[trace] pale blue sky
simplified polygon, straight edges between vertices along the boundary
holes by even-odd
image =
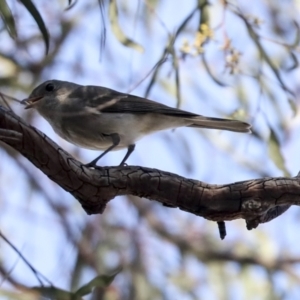
[[[174,131],[164,131],[144,138],[138,144],[128,163],[173,172],[183,176],[215,184],[258,178],[260,174],[238,163],[245,162],[271,176],[283,176],[281,172],[268,157],[267,143],[257,142],[254,136],[227,132],[197,130],[189,128],[181,128]],[[101,24],[99,10],[95,9],[92,13],[81,18],[77,31],[67,40],[53,67],[45,69],[42,80],[57,79],[77,82],[81,84],[102,85],[124,92],[131,90],[140,79],[144,77],[159,59],[168,34],[157,19],[148,31],[141,29],[140,22],[121,15],[122,29],[147,49],[143,55],[120,45],[108,27],[106,45],[100,62],[100,38]],[[15,162],[2,151],[0,155],[2,169],[6,172],[0,176],[4,183],[1,189],[3,199],[9,199],[9,203],[4,203],[1,212],[1,229],[36,268],[59,287],[67,288],[70,274],[59,268],[62,261],[71,267],[76,251],[62,234],[60,221],[50,211],[43,193],[31,192],[24,173],[20,172]],[[287,255],[299,256],[300,246],[296,242],[298,235],[297,229],[299,213],[297,208],[292,208],[279,218],[252,231],[247,231],[243,220],[227,222],[227,238],[217,246],[226,249],[234,243],[239,245],[241,253],[245,253],[256,245],[256,255],[265,260],[274,253],[280,257]],[[226,74],[222,74],[222,80],[231,86],[225,88],[219,87],[206,75],[199,58],[188,58],[180,63],[182,85],[181,89],[183,102],[180,108],[205,115],[220,117],[229,115],[240,108],[234,84],[236,79]],[[116,224],[120,224],[132,230],[144,231],[147,238],[145,242],[151,264],[157,267],[151,269],[150,277],[158,287],[168,286],[165,291],[166,299],[171,299],[174,294],[180,293],[174,285],[169,284],[165,274],[166,270],[176,269],[180,263],[176,248],[169,244],[164,244],[154,236],[147,236],[148,230],[146,223],[140,224],[129,201],[121,196],[108,204],[108,209],[101,218],[113,217]],[[282,149],[288,170],[294,177],[299,170],[299,115],[294,119],[286,98],[275,82],[272,86],[280,102],[280,109],[290,133],[280,137],[284,143]],[[251,78],[244,75],[242,79],[249,99],[250,113],[246,121],[254,121],[254,127],[267,141],[269,131],[263,116],[267,114],[269,122],[278,128],[277,120],[268,100],[261,96]],[[88,217],[97,220],[97,216],[87,216],[72,196],[60,189],[25,159],[21,160],[39,180],[47,194],[53,201],[62,201],[71,212],[68,217],[75,232],[80,233],[80,227]],[[218,236],[217,225],[182,211],[157,206],[157,214],[175,231],[180,232],[180,224],[192,223],[191,231],[204,228],[214,236]],[[165,1],[158,6],[157,12],[170,33],[174,32],[179,24],[193,8],[194,1],[188,0],[183,7],[180,1]],[[243,54],[242,66],[249,66],[249,57],[254,50],[253,46],[246,38],[245,29],[237,25],[237,19],[228,13],[228,25],[234,44]],[[36,115],[32,124],[44,132],[67,151],[76,151],[77,158],[85,163],[97,156],[97,152],[80,149],[59,138],[47,123]],[[30,271],[2,241],[2,247],[6,263],[24,284],[37,285]],[[149,98],[171,106],[177,105],[174,94],[170,93],[161,85],[154,85]],[[266,20],[260,29],[264,35],[269,36],[267,17],[259,0],[242,3],[248,14],[256,14]],[[118,165],[126,150],[107,154],[100,162],[101,165]],[[210,278],[205,268],[193,267],[192,259],[184,264],[199,281]],[[166,63],[161,72],[160,79],[174,88],[171,63]],[[213,50],[208,56],[216,73],[224,69],[219,64],[223,53]],[[59,28],[55,23],[55,16],[50,13],[45,18],[53,37]],[[81,0],[65,14],[67,19],[80,14],[83,4]],[[25,23],[20,32],[20,37],[30,29],[37,30],[33,21],[24,16]],[[76,60],[84,65],[83,75],[76,75],[71,65]],[[1,32],[1,47],[14,51],[7,36]],[[201,297],[216,298],[208,284],[207,290],[203,295],[203,289],[194,292]],[[149,78],[131,92],[137,95],[143,95]],[[196,18],[190,25],[186,36],[192,41],[197,22]],[[30,56],[40,55],[45,48],[42,44],[30,50]],[[265,42],[268,51],[282,55],[280,48]],[[295,299],[300,296],[300,289],[291,287],[291,296],[285,299]],[[291,84],[299,77],[299,69],[292,74],[285,74]],[[288,289],[285,280],[278,273],[277,280],[282,290]],[[160,246],[167,258],[162,263],[156,251]],[[253,269],[258,279],[265,276],[258,267]],[[230,299],[242,299],[242,291],[230,295]],[[239,268],[232,264],[232,275],[239,277]],[[24,108],[15,106],[15,110],[22,116]],[[20,55],[26,63],[27,54],[20,50]],[[274,80],[268,68],[264,68],[265,74]],[[132,9],[136,9],[138,1],[132,1]],[[87,272],[86,281],[94,276]],[[218,8],[214,13],[221,17],[221,12]],[[299,277],[298,267],[292,267]],[[178,45],[183,42],[183,38],[178,38]],[[217,37],[223,35],[222,31],[218,31]],[[30,81],[25,75],[23,81]],[[185,295],[182,299],[192,299]],[[115,257],[111,254],[112,263]]]

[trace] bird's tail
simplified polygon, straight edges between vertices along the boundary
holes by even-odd
[[[235,120],[216,118],[199,116],[197,117],[187,119],[193,123],[187,126],[189,127],[206,128],[214,129],[218,129],[231,131],[238,132],[251,133],[251,125],[247,123],[241,121]]]

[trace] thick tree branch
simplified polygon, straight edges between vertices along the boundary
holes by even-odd
[[[177,175],[159,170],[136,166],[100,167],[93,169],[87,168],[62,149],[45,135],[35,128],[26,124],[23,120],[7,109],[0,105],[0,140],[18,151],[51,179],[73,195],[77,199],[88,214],[103,213],[107,202],[120,195],[134,195],[158,201],[170,207],[177,207],[183,210],[213,221],[221,221],[242,218],[246,220],[248,229],[256,228],[260,223],[269,221],[281,214],[291,205],[300,205],[300,178],[265,178],[222,185],[211,185],[195,180],[187,179]]]

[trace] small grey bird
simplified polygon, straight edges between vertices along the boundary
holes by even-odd
[[[55,80],[50,80],[43,83],[34,89],[28,98],[24,99],[21,103],[26,105],[26,109],[35,108],[50,124],[56,133],[64,139],[80,147],[95,150],[104,150],[104,152],[85,166],[95,167],[98,160],[110,151],[127,148],[127,152],[120,165],[123,165],[135,148],[135,142],[147,134],[162,130],[186,126],[191,127],[217,129],[239,132],[251,132],[249,123],[234,120],[206,117],[167,106],[147,99],[98,86],[83,86],[70,82]]]

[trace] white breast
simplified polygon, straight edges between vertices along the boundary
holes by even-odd
[[[74,144],[84,148],[99,150],[104,150],[113,144],[109,134],[118,133],[120,137],[120,143],[115,149],[127,148],[129,145],[133,144],[144,136],[157,131],[174,128],[187,125],[185,120],[181,118],[151,114],[135,114],[135,115],[127,113],[122,114],[118,113],[101,113],[95,114],[67,118],[63,118],[63,122],[57,118],[53,122],[53,118],[49,119],[46,117],[56,133],[64,139]]]

